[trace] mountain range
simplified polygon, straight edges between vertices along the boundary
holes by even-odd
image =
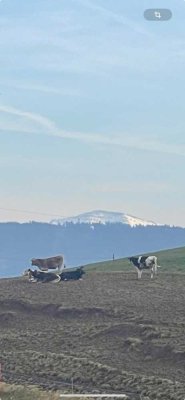
[[[58,219],[54,219],[49,223],[57,225],[63,225],[67,223],[73,223],[75,224],[80,223],[84,223],[93,225],[94,224],[98,224],[117,223],[126,224],[132,227],[139,226],[137,225],[144,226],[157,226],[161,225],[154,222],[145,220],[134,216],[119,212],[106,211],[102,210],[94,210],[96,211],[92,211],[80,214],[79,215],[66,218]]]

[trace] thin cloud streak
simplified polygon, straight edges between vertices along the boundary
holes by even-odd
[[[91,189],[93,193],[110,193],[133,193],[140,194],[140,192],[144,193],[148,193],[149,190],[151,192],[149,193],[154,193],[169,192],[169,190],[174,192],[176,191],[176,188],[172,185],[165,182],[157,182],[145,181],[143,186],[143,182],[134,182],[126,183],[120,182],[116,184],[114,182],[106,184],[97,185],[92,187],[91,185],[90,189]]]
[[[151,37],[155,37],[154,34],[149,33],[148,31],[141,27],[142,26],[138,24],[127,17],[125,17],[102,6],[98,5],[93,2],[92,2],[89,0],[78,0],[79,3],[85,7],[86,7],[99,12],[104,15],[104,17],[112,18],[114,21],[118,23],[128,27],[134,31],[138,33],[143,34],[146,36]]]
[[[185,145],[172,144],[168,143],[162,143],[154,139],[148,139],[141,135],[137,135],[137,137],[131,137],[131,134],[124,133],[121,135],[112,134],[112,136],[107,136],[103,134],[82,133],[77,131],[69,131],[61,130],[55,123],[55,122],[39,114],[34,113],[17,109],[10,106],[6,106],[0,105],[0,113],[8,114],[12,116],[19,117],[25,119],[28,124],[29,125],[25,124],[25,127],[21,126],[22,132],[28,133],[39,134],[67,139],[82,141],[82,142],[90,144],[98,144],[116,146],[138,150],[169,154],[182,156],[185,157]],[[4,130],[10,131],[8,124],[7,126],[7,130],[4,122],[4,129],[1,125],[1,129]],[[37,124],[37,126],[33,125],[29,126],[30,122],[32,124]],[[18,126],[17,129],[13,132],[17,132]],[[150,135],[147,136],[150,138]]]
[[[38,114],[32,113],[27,111],[23,111],[16,108],[14,108],[10,106],[6,106],[0,105],[0,112],[7,114],[8,114],[19,117],[24,118],[30,122],[38,123],[41,127],[45,128],[49,131],[51,132],[55,130],[56,130],[56,128],[55,123],[48,119]],[[26,128],[25,126],[25,130],[26,132]]]
[[[57,94],[63,96],[74,96],[87,97],[84,93],[79,91],[80,90],[70,89],[62,90],[55,87],[52,87],[43,85],[39,85],[36,83],[29,84],[25,82],[26,83],[6,82],[0,82],[1,87],[7,87],[13,89],[17,89],[27,91],[35,91],[43,93],[53,94]]]

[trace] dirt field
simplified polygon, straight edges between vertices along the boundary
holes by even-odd
[[[59,389],[66,392],[71,390],[71,379],[73,378],[75,392],[89,392],[126,393],[129,399],[138,399],[185,400],[185,383],[184,379],[185,363],[185,275],[160,273],[154,280],[150,280],[150,274],[144,273],[141,281],[137,281],[137,273],[112,272],[104,273],[89,272],[82,281],[44,284],[31,283],[25,278],[0,280],[0,361],[2,365],[4,381],[9,383],[30,384],[36,384],[48,389]]]

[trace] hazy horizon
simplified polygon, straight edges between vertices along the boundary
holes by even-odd
[[[110,216],[106,214],[116,214],[116,218],[121,215],[124,215],[132,219],[141,220],[141,222],[148,223],[149,226],[151,222],[152,223],[159,226],[167,225],[173,227],[180,227],[185,228],[185,226],[181,225],[167,224],[163,224],[158,221],[151,220],[143,218],[135,215],[120,211],[108,210],[87,210],[84,212],[78,213],[71,215],[66,216],[62,215],[39,213],[35,213],[30,211],[8,210],[9,211],[4,210],[4,212],[11,212],[18,215],[25,215],[21,218],[17,216],[17,219],[4,220],[0,221],[0,223],[34,223],[32,222],[41,223],[47,223],[51,224],[55,223],[60,224],[62,220],[66,221],[67,220],[72,221],[70,220],[75,219],[81,217],[88,217],[88,214],[92,215],[100,212],[104,213],[104,217],[106,216],[107,221],[114,223],[121,222],[124,224],[130,224],[130,222],[117,221],[112,219],[112,215]],[[32,220],[29,216],[33,215],[34,217]],[[134,224],[136,223],[132,221],[130,226],[132,226],[132,222]],[[97,224],[94,221],[93,224]],[[109,221],[109,216],[111,218]],[[140,223],[138,222],[136,226]],[[27,218],[24,216],[27,215]],[[85,221],[82,223],[86,223]]]

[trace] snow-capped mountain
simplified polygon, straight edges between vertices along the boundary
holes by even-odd
[[[113,223],[120,223],[129,225],[132,227],[139,225],[145,226],[152,225],[160,225],[154,222],[141,219],[124,213],[118,212],[113,212],[98,210],[95,211],[87,212],[79,215],[67,218],[57,219],[52,220],[50,223],[52,224],[59,225],[63,225],[67,222],[71,222],[75,224],[80,223],[85,223],[93,225],[98,223],[102,224]]]

